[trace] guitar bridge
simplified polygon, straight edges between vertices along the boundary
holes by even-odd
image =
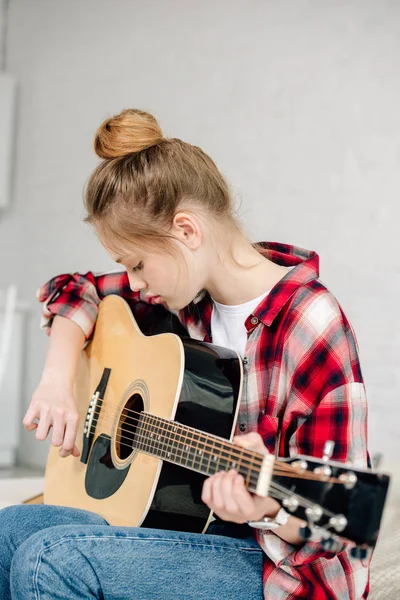
[[[111,369],[105,367],[100,381],[90,401],[87,412],[83,434],[83,446],[80,461],[85,464],[88,462],[89,453],[92,446],[97,423],[108,382],[111,373]]]

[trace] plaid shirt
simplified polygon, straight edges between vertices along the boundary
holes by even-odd
[[[351,462],[358,467],[367,466],[366,429],[367,409],[365,391],[359,363],[357,343],[351,326],[336,299],[319,280],[319,259],[317,254],[294,246],[264,242],[261,251],[264,256],[281,266],[294,266],[246,319],[247,343],[244,365],[245,377],[236,433],[256,431],[260,433],[269,452],[284,457],[300,454],[322,457],[325,440],[335,440],[333,460]],[[318,541],[312,539],[298,547],[283,541],[275,532],[255,530],[255,535],[264,553],[263,578],[265,597],[269,600],[357,600],[368,598],[369,574],[368,564],[352,558],[345,542],[335,552],[323,550]],[[166,306],[145,303],[141,294],[130,289],[126,271],[96,275],[88,271],[85,275],[67,274],[55,277],[38,290],[38,299],[44,303],[42,325],[48,333],[54,314],[70,318],[80,326],[89,341],[96,319],[98,303],[108,294],[120,294],[129,304],[143,333],[157,333],[157,324],[173,316],[194,339],[212,342],[211,324],[212,300],[204,290],[185,309],[169,312]]]

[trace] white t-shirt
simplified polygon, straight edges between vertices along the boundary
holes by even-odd
[[[247,331],[244,324],[247,318],[268,294],[270,289],[260,296],[242,304],[238,305],[226,305],[216,302],[212,297],[213,307],[211,318],[211,329],[212,341],[214,344],[235,350],[242,358],[244,357],[247,343]],[[287,267],[288,271],[295,267]]]
[[[244,324],[247,318],[267,295],[269,291],[252,300],[239,305],[226,305],[218,303],[213,298],[213,307],[211,319],[211,325],[212,343],[235,350],[243,359],[247,342],[247,332]]]

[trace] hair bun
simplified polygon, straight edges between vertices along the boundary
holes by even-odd
[[[156,119],[149,113],[136,109],[129,109],[123,111],[119,114],[105,120],[101,125],[96,132],[94,142],[94,148],[96,153],[100,158],[109,159],[121,157],[135,152],[139,152],[156,144],[163,140],[163,136],[162,131]]]

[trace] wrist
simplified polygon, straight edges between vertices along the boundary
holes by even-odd
[[[284,510],[284,508],[280,507],[274,516],[265,516],[261,519],[257,521],[248,521],[248,525],[255,528],[265,530],[271,530],[276,529],[285,525],[290,517],[290,514]]]
[[[274,519],[280,510],[281,508],[281,504],[276,500],[272,498],[269,498],[270,501],[274,503],[274,507],[264,514],[262,518],[267,518]]]
[[[60,370],[52,368],[48,368],[43,371],[38,385],[55,385],[64,387],[72,389],[74,380],[73,377],[64,373]]]

